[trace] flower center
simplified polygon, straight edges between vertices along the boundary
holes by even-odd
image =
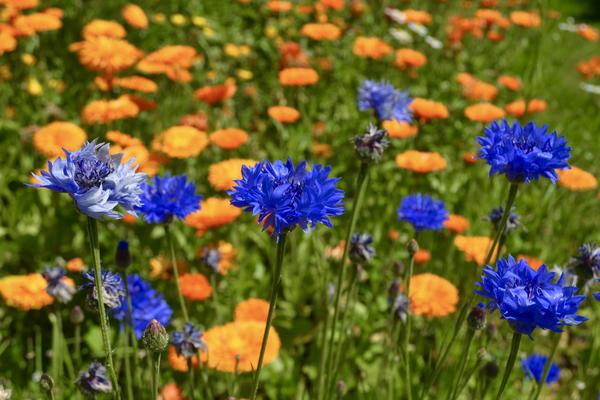
[[[74,178],[77,184],[82,188],[87,189],[100,186],[104,179],[114,171],[114,168],[110,159],[105,161],[95,158],[78,158],[74,160],[75,168]]]

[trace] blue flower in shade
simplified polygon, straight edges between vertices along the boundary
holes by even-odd
[[[523,182],[528,183],[532,180],[539,180],[540,176],[550,179],[554,184],[558,179],[555,169],[568,169],[571,148],[567,146],[566,139],[562,136],[558,136],[556,132],[547,133],[548,129],[546,125],[538,127],[535,122],[530,122],[523,127],[516,120],[512,126],[504,119],[501,123],[494,122],[484,130],[486,135],[477,139],[481,147],[479,151],[479,158],[484,159],[490,166],[490,176],[497,174],[505,174],[509,181],[518,183]]]
[[[240,207],[258,217],[258,222],[263,225],[264,229],[273,228],[273,234],[277,235],[292,229],[297,225],[305,231],[319,223],[332,227],[329,217],[342,215],[343,211],[342,201],[344,192],[336,187],[339,178],[329,178],[331,167],[313,166],[312,170],[307,171],[305,161],[301,162],[296,167],[289,158],[285,163],[281,161],[270,162],[266,161],[259,162],[252,167],[242,166],[242,179],[235,181],[236,186],[227,193],[232,197],[231,204]]]
[[[94,399],[96,395],[104,393],[110,393],[112,390],[112,385],[107,375],[107,370],[105,366],[95,360],[89,366],[87,370],[81,372],[77,380],[77,384],[82,394],[87,398]]]
[[[548,271],[547,267],[543,265],[536,271],[530,267],[524,259],[517,261],[510,255],[507,259],[499,259],[496,265],[497,271],[488,265],[484,267],[481,279],[477,284],[481,289],[475,292],[488,299],[488,308],[491,312],[498,309],[503,319],[507,320],[513,329],[519,333],[531,335],[536,328],[547,329],[556,332],[561,332],[561,327],[579,324],[588,319],[576,314],[578,309],[585,296],[576,296],[577,288],[573,286],[564,286],[564,274],[554,283],[556,274]]]
[[[120,308],[125,296],[122,280],[119,274],[103,269],[101,271],[101,280],[103,303],[107,309],[112,310]],[[93,269],[89,272],[83,272],[83,276],[86,282],[85,281],[79,288],[88,292],[87,300],[91,307],[97,307],[98,298],[95,283],[95,274]]]
[[[201,257],[202,262],[213,270],[216,274],[219,270],[221,259],[221,254],[218,248],[212,248],[206,247],[203,251]]]
[[[399,220],[408,222],[412,224],[416,232],[423,230],[439,230],[443,229],[444,223],[448,218],[448,212],[443,201],[437,200],[426,194],[417,193],[403,197],[400,206],[397,211]]]
[[[149,283],[144,280],[137,274],[133,274],[127,276],[127,281],[132,307],[132,323],[137,339],[141,338],[145,329],[154,318],[164,326],[168,325],[171,319],[173,312],[171,308],[167,303],[162,295],[152,288]],[[124,300],[119,308],[113,310],[113,314],[116,319],[126,323],[128,319],[127,304]]]
[[[371,245],[373,241],[373,237],[367,233],[354,233],[351,238],[349,252],[349,256],[352,261],[356,263],[366,263],[370,262],[375,254],[375,249]]]
[[[72,298],[75,292],[75,288],[67,283],[65,279],[66,273],[66,269],[59,267],[54,267],[52,268],[45,268],[42,275],[47,282],[47,287],[46,289],[47,293],[61,303],[68,303]]]
[[[206,352],[206,345],[202,340],[202,334],[191,322],[187,322],[184,327],[183,331],[177,331],[172,333],[172,343],[174,346],[178,355],[182,355],[187,359],[193,357],[199,351]]]
[[[512,208],[507,219],[505,229],[505,233],[509,233],[513,231],[521,225],[520,219],[519,215],[513,212],[515,208]],[[493,208],[490,212],[486,217],[487,221],[488,219],[494,226],[497,230],[503,216],[504,210],[503,206],[498,206],[500,207]]]
[[[104,143],[98,143],[94,140],[85,144],[82,148],[74,152],[65,151],[66,159],[58,158],[54,161],[48,161],[48,171],[41,170],[40,175],[33,175],[41,183],[30,185],[34,187],[45,188],[63,193],[68,193],[74,200],[78,209],[88,216],[98,219],[104,216],[110,218],[117,219],[123,216],[114,209],[119,206],[135,216],[135,209],[140,206],[141,185],[145,181],[146,175],[142,173],[137,173],[132,160],[125,163],[121,162],[122,154],[109,155],[109,145]]]
[[[408,122],[412,122],[412,113],[409,107],[412,100],[406,91],[399,91],[391,84],[385,81],[377,82],[370,80],[365,80],[358,90],[358,106],[360,111],[371,109],[375,110],[377,116],[380,121],[387,120],[394,120]]]
[[[167,172],[162,178],[158,176],[154,176],[150,184],[144,184],[141,199],[142,204],[136,209],[143,214],[145,221],[149,223],[162,223],[169,222],[175,217],[183,219],[189,214],[199,209],[202,196],[196,194],[196,188],[194,183],[188,181],[185,175],[171,177]]]
[[[568,265],[568,268],[585,282],[587,282],[591,279],[599,275],[600,275],[600,248],[594,243],[587,243],[581,245],[578,250],[578,256],[572,257]]]
[[[527,378],[531,379],[532,377],[538,384],[542,379],[545,367],[547,361],[547,357],[537,353],[534,353],[521,361],[521,367]],[[556,363],[552,362],[545,383],[550,384],[559,380],[560,373],[560,369]]]

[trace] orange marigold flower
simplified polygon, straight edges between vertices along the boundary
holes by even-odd
[[[428,12],[419,10],[409,9],[403,10],[406,22],[419,24],[426,25],[431,24],[432,20],[432,16]]]
[[[24,311],[41,309],[45,306],[52,304],[54,299],[46,292],[47,282],[39,272],[26,275],[11,275],[0,279],[0,294],[7,305]]]
[[[148,93],[155,93],[158,89],[158,85],[153,81],[147,78],[140,76],[135,75],[130,77],[117,78],[112,81],[113,85],[116,86],[132,90]]]
[[[269,0],[267,4],[267,9],[273,12],[285,12],[290,11],[292,7],[292,3],[290,1],[280,0]]]
[[[504,110],[490,103],[478,103],[465,108],[464,113],[467,118],[471,120],[484,123],[488,123],[498,119],[504,118],[505,114]]]
[[[266,322],[269,307],[269,303],[262,299],[255,298],[251,298],[246,300],[242,301],[236,305],[234,312],[234,321],[249,321]]]
[[[197,234],[202,235],[205,231],[219,227],[228,224],[232,222],[241,215],[241,209],[231,205],[229,199],[212,197],[202,201],[202,208],[186,217],[185,224],[198,230]]]
[[[131,214],[127,213],[124,213],[122,220],[123,222],[127,224],[132,225],[136,224],[137,220],[137,218]],[[140,171],[146,173],[148,173],[145,171]],[[151,176],[153,175],[149,174],[147,175]]]
[[[93,37],[82,42],[75,43],[70,46],[70,50],[77,52],[80,63],[89,70],[101,72],[108,75],[112,75],[116,72],[126,69],[134,65],[143,54],[143,52],[125,40],[112,38],[103,36]]]
[[[492,239],[485,236],[467,236],[457,235],[454,239],[454,244],[458,249],[464,253],[467,261],[474,262],[479,266],[483,266],[489,250],[492,244]],[[497,253],[498,249],[494,252]]]
[[[139,107],[126,96],[121,96],[114,100],[96,100],[87,104],[82,112],[82,120],[88,124],[99,123],[107,123],[116,120],[134,117],[138,115],[140,110]]]
[[[448,118],[449,114],[448,110],[444,104],[438,102],[416,97],[418,98],[414,98],[409,107],[414,113],[416,117],[426,121],[433,119],[444,119]]]
[[[185,398],[182,391],[176,383],[172,382],[163,386],[163,387],[160,393],[160,400],[185,400]],[[185,358],[184,361],[185,363]]]
[[[424,249],[419,249],[414,255],[414,262],[417,264],[424,264],[431,260],[431,253],[428,251]]]
[[[234,181],[242,178],[242,166],[245,165],[250,167],[257,163],[255,160],[247,159],[240,159],[234,158],[215,163],[210,165],[208,173],[208,181],[213,188],[217,190],[231,190],[235,184]]]
[[[443,170],[446,168],[447,164],[446,160],[438,152],[423,152],[414,150],[410,150],[397,155],[395,160],[398,167],[418,173],[426,173]]]
[[[540,16],[536,13],[532,12],[520,11],[513,11],[510,15],[510,19],[514,24],[519,26],[528,28],[537,27],[541,25],[541,20]]]
[[[174,126],[162,132],[154,138],[152,145],[153,149],[164,153],[173,158],[187,158],[196,156],[204,150],[208,144],[208,137],[206,133],[189,126]]]
[[[577,71],[581,74],[587,79],[590,79],[597,75],[600,75],[600,56],[595,56],[585,61],[579,62],[576,67]]]
[[[580,24],[582,25],[578,25],[576,29],[576,33],[585,39],[592,42],[597,42],[600,37],[598,30],[586,24]]]
[[[391,120],[387,120],[382,123],[383,128],[387,131],[390,137],[404,139],[416,136],[418,133],[418,127],[410,124],[410,123],[402,121]]]
[[[191,46],[179,45],[167,45],[145,56],[137,65],[137,69],[143,73],[152,74],[164,74],[170,79],[174,81],[186,82],[190,82],[192,78],[191,74],[188,70],[192,66],[198,55],[195,49]]]
[[[545,100],[541,99],[533,99],[529,101],[527,108],[527,112],[531,114],[545,111],[547,107],[547,103]]]
[[[145,13],[142,8],[137,5],[129,3],[122,9],[121,13],[126,22],[131,26],[138,29],[145,29],[148,25],[148,19]]]
[[[199,100],[210,105],[213,105],[222,102],[231,98],[236,94],[237,88],[233,80],[227,80],[223,84],[211,86],[205,86],[196,90],[194,93],[194,97]]]
[[[78,257],[68,260],[65,266],[67,270],[71,272],[75,272],[79,273],[85,270],[85,265],[82,259]]]
[[[136,145],[128,146],[123,148],[119,145],[115,145],[110,147],[110,154],[122,154],[121,162],[126,163],[133,159],[132,168],[139,167],[145,164],[149,160],[150,154],[149,150],[142,144]]]
[[[179,280],[180,282],[180,287],[182,295],[187,299],[194,301],[200,301],[205,300],[211,296],[212,292],[212,288],[207,278],[202,273],[188,273],[181,276]]]
[[[505,104],[504,110],[505,108],[506,113],[515,117],[519,118],[525,114],[526,110],[526,104],[525,100],[521,99],[512,102],[506,105]]]
[[[290,68],[285,68],[279,72],[279,80],[282,86],[303,86],[312,85],[316,83],[319,79],[319,75],[314,69],[310,68],[297,68],[294,67]]]
[[[220,129],[210,134],[210,142],[220,148],[227,150],[233,150],[238,148],[249,140],[249,136],[246,131],[236,128],[226,128],[224,129]]]
[[[364,58],[368,58],[377,60],[388,55],[392,52],[392,48],[384,41],[377,37],[366,37],[360,36],[355,39],[353,46],[353,53],[358,56]]]
[[[133,136],[115,130],[111,130],[106,133],[106,138],[112,142],[123,147],[133,146],[140,145],[144,145],[140,139],[132,137]]]
[[[54,15],[43,13],[31,13],[33,14],[20,15],[15,18],[13,22],[13,27],[19,35],[26,36],[31,36],[39,32],[45,32],[60,29],[62,26],[62,22],[60,18]]]
[[[586,191],[594,189],[598,186],[597,179],[590,173],[582,169],[572,165],[570,170],[556,170],[559,178],[559,185],[573,191]]]
[[[0,31],[0,55],[4,54],[5,53],[13,51],[16,48],[17,42],[13,35],[8,32],[4,31]]]
[[[236,371],[243,372],[253,371],[258,362],[265,326],[264,322],[250,321],[235,321],[221,326],[215,326],[204,333],[203,339],[207,345],[208,353],[207,358],[209,367],[219,371],[232,373]],[[278,355],[281,344],[279,337],[275,329],[271,327],[269,333],[262,366],[270,365]]]
[[[39,0],[0,0],[0,4],[1,4],[8,8],[14,9],[20,11],[37,7],[39,3]]]
[[[312,152],[315,156],[325,158],[330,158],[332,154],[332,150],[331,145],[324,143],[313,143],[312,148]]]
[[[411,280],[409,295],[411,309],[414,315],[433,317],[443,317],[455,312],[457,303],[459,299],[458,290],[451,282],[437,275],[428,273],[414,275]]]
[[[301,34],[311,39],[319,41],[330,40],[334,40],[338,39],[341,34],[341,31],[339,27],[333,24],[329,23],[309,23],[304,25],[301,29]]]
[[[457,233],[462,233],[468,229],[470,225],[469,220],[463,216],[456,214],[450,214],[448,218],[444,223],[445,228],[452,232]]]
[[[395,63],[400,69],[413,68],[419,68],[426,64],[427,60],[426,56],[422,53],[418,51],[412,49],[406,48],[396,50],[395,57]]]
[[[465,152],[463,155],[463,162],[468,165],[474,165],[477,161],[477,156],[475,153],[469,152]]]
[[[498,24],[499,23],[503,23],[504,18],[501,12],[497,10],[493,9],[480,9],[475,12],[475,17],[483,21],[488,25]]]
[[[310,68],[309,58],[306,54],[302,49],[298,43],[294,42],[283,42],[279,47],[280,56],[279,65],[279,69],[289,68],[293,67],[306,68]]]
[[[109,20],[98,19],[94,19],[88,23],[84,26],[82,31],[82,35],[86,40],[91,38],[103,36],[117,39],[121,39],[125,37],[126,33],[125,29],[122,25],[117,22]]]
[[[489,101],[493,99],[497,96],[498,92],[497,88],[494,85],[475,79],[474,80],[464,85],[463,86],[463,94],[466,98],[474,100],[482,100]]]
[[[292,107],[282,106],[272,106],[268,108],[268,115],[273,119],[279,122],[284,123],[293,123],[297,121],[300,117],[300,112],[296,109]]]
[[[530,267],[534,270],[536,271],[545,263],[540,259],[532,256],[526,255],[522,255],[522,254],[517,256],[517,260],[521,260],[521,259],[525,260]]]
[[[465,72],[461,72],[456,75],[456,81],[463,86],[465,86],[471,84],[476,81],[476,77],[475,79],[471,74]]]
[[[69,122],[53,122],[35,131],[33,138],[33,144],[37,151],[51,159],[64,155],[63,148],[71,152],[80,148],[85,142],[87,138],[86,132],[76,125]]]
[[[326,8],[330,8],[339,11],[343,9],[345,4],[345,0],[319,0],[319,4]]]
[[[158,104],[154,101],[140,96],[129,94],[122,96],[128,99],[132,102],[138,107],[140,111],[152,110],[156,108]]]
[[[178,355],[174,346],[170,345],[168,349],[168,361],[171,368],[176,371],[181,372],[188,372],[188,364],[186,358],[182,355]],[[192,358],[192,363],[193,367],[198,367],[198,358],[194,355]]]
[[[515,76],[503,75],[501,75],[498,79],[498,83],[508,89],[512,91],[516,91],[520,90],[522,86],[521,82],[519,78]]]
[[[206,131],[208,128],[208,121],[206,113],[201,111],[194,114],[189,114],[181,117],[179,121],[180,125],[190,126],[202,131]]]

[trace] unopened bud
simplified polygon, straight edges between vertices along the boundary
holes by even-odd
[[[469,313],[467,317],[467,323],[469,328],[475,330],[480,330],[484,328],[486,324],[486,313],[484,309],[476,305]]]
[[[411,239],[408,244],[407,246],[407,250],[408,250],[410,256],[412,257],[416,254],[419,249],[419,247],[418,243],[415,239]]]
[[[53,390],[54,386],[54,381],[51,376],[46,373],[44,373],[40,376],[39,385],[42,391],[46,392],[50,392]]]
[[[77,325],[81,324],[84,321],[85,315],[83,311],[80,307],[76,305],[71,309],[70,316],[70,320],[72,324]]]
[[[153,319],[144,330],[142,338],[142,344],[144,348],[150,352],[155,353],[159,353],[163,352],[167,348],[169,341],[169,336],[164,328],[157,319]]]
[[[129,245],[127,241],[121,240],[118,244],[115,256],[115,263],[119,268],[124,269],[128,268],[131,264],[131,258],[129,250]]]
[[[496,377],[497,376],[499,372],[499,368],[495,360],[493,360],[486,363],[483,370],[486,376],[492,379]]]
[[[347,386],[343,380],[339,380],[336,384],[336,390],[338,394],[339,397],[344,397],[347,392]]]

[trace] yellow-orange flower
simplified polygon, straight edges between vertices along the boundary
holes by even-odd
[[[505,114],[504,110],[490,103],[477,103],[469,106],[465,108],[464,113],[467,118],[471,120],[484,123],[488,123],[498,119],[504,118]]]
[[[377,60],[388,55],[392,52],[392,48],[384,41],[377,37],[366,37],[360,36],[355,39],[353,46],[353,53],[358,56],[364,58],[368,58]]]
[[[190,82],[192,78],[191,73],[187,70],[191,67],[198,56],[196,51],[192,46],[178,45],[167,45],[145,56],[137,65],[137,69],[142,72],[149,74],[164,74],[173,81]]]
[[[399,138],[403,139],[413,137],[418,134],[418,127],[410,124],[410,123],[402,121],[391,120],[387,120],[382,123],[383,128],[387,131],[390,137],[395,138]]]
[[[333,24],[329,23],[309,23],[304,25],[301,29],[301,34],[314,40],[322,41],[327,40],[334,40],[338,39],[341,33],[340,28]]]
[[[414,262],[419,265],[424,264],[431,260],[431,253],[425,249],[419,249],[414,255]]]
[[[426,56],[422,53],[418,51],[412,49],[406,48],[396,50],[395,57],[395,63],[400,69],[413,68],[419,68],[426,64],[427,60]]]
[[[571,169],[565,170],[556,170],[559,177],[559,185],[573,191],[586,191],[594,189],[598,186],[597,179],[590,173],[582,169],[575,166],[571,166]]]
[[[178,355],[174,346],[170,345],[168,349],[168,353],[167,355],[169,364],[172,369],[179,372],[188,372],[188,364],[186,358],[182,355]],[[192,367],[198,367],[198,358],[194,355],[192,358]]]
[[[515,76],[503,75],[501,75],[498,79],[498,83],[508,89],[512,91],[517,91],[521,89],[521,82],[519,78]]]
[[[527,108],[527,112],[531,114],[545,111],[547,107],[547,103],[545,100],[541,99],[533,99],[529,101]]]
[[[397,155],[395,161],[398,167],[418,173],[428,173],[443,170],[446,168],[447,164],[446,160],[438,152],[424,152],[413,150],[409,150]]]
[[[211,296],[212,292],[212,288],[207,278],[202,273],[188,273],[181,276],[179,280],[182,295],[187,299],[194,301],[200,301],[205,300]]]
[[[580,24],[582,25],[578,25],[576,29],[576,33],[585,39],[592,42],[597,42],[600,37],[598,30],[586,24]]]
[[[86,133],[81,128],[74,124],[69,122],[53,122],[37,130],[33,136],[33,144],[37,151],[51,159],[64,155],[63,148],[71,152],[78,149],[83,145],[87,138]]]
[[[488,101],[492,100],[497,96],[498,92],[497,88],[494,85],[475,79],[463,85],[463,94],[466,98],[474,100],[483,100]]]
[[[414,98],[409,107],[413,112],[415,116],[425,121],[433,119],[444,119],[448,118],[449,114],[448,110],[444,104],[434,101],[418,97]]]
[[[249,140],[249,135],[244,130],[236,128],[227,128],[225,129],[220,129],[210,134],[210,142],[220,148],[227,150],[233,150],[238,148]]]
[[[425,25],[431,24],[432,20],[432,16],[428,12],[419,10],[409,9],[405,9],[404,14],[407,23],[413,23]]]
[[[113,85],[124,88],[141,92],[150,93],[155,93],[158,89],[158,85],[153,81],[147,78],[140,76],[135,75],[130,77],[117,78],[112,81]]]
[[[590,60],[585,60],[578,63],[576,67],[577,71],[585,77],[585,78],[590,79],[597,75],[600,75],[600,56],[596,56],[589,59]]]
[[[319,0],[319,5],[321,5],[326,8],[330,8],[338,11],[342,10],[345,4],[345,0]]]
[[[456,214],[450,214],[448,218],[444,223],[445,228],[452,232],[457,233],[462,233],[468,229],[470,225],[469,220],[463,216]]]
[[[68,271],[73,272],[81,273],[84,269],[85,271],[85,265],[82,259],[78,257],[71,259],[66,263],[65,267]]]
[[[125,40],[102,36],[90,38],[82,42],[75,43],[70,46],[70,50],[77,52],[80,63],[88,69],[93,71],[97,71],[109,75],[128,68],[135,64],[144,53]]]
[[[300,117],[300,112],[296,109],[292,107],[284,106],[272,106],[268,108],[268,115],[273,119],[279,122],[284,123],[293,123],[297,121]]]
[[[16,48],[17,42],[13,35],[8,32],[4,31],[0,31],[0,55],[4,54],[5,53],[13,51]]]
[[[141,166],[145,165],[148,161],[150,157],[150,153],[148,149],[142,144],[141,144],[124,147],[117,145],[111,146],[110,150],[111,154],[122,154],[121,162],[126,163],[133,160],[132,167],[140,167],[140,171],[142,169]]]
[[[525,260],[530,267],[536,271],[545,263],[540,259],[532,256],[522,254],[517,256],[517,260],[521,260],[521,259]]]
[[[0,295],[9,306],[25,311],[29,310],[40,309],[48,305],[52,304],[54,299],[46,292],[47,282],[40,273],[33,273],[26,275],[11,275],[0,279]]]
[[[320,157],[327,158],[331,157],[332,153],[331,145],[326,143],[313,143],[312,148],[312,152],[315,156]]]
[[[153,149],[164,153],[173,158],[187,158],[196,156],[204,150],[208,144],[208,137],[206,133],[189,126],[175,126],[164,131],[155,137],[152,144]]]
[[[0,0],[0,4],[8,8],[20,11],[37,7],[39,3],[39,0]]]
[[[160,400],[185,400],[185,398],[182,391],[179,387],[175,382],[170,382],[172,383],[165,384],[161,390],[160,395]]]
[[[83,110],[81,116],[83,121],[89,124],[98,123],[107,123],[116,120],[130,118],[137,116],[140,110],[138,106],[126,96],[120,96],[119,98],[112,100],[96,100],[87,104]]]
[[[31,36],[39,32],[45,32],[60,29],[62,26],[61,18],[51,14],[43,13],[34,13],[30,14],[18,15],[13,22],[13,27],[19,35],[27,36]]]
[[[123,8],[121,12],[123,17],[128,24],[133,27],[139,29],[145,29],[148,25],[148,19],[145,13],[142,8],[134,4],[129,3]]]
[[[508,114],[518,118],[524,115],[526,111],[526,104],[525,100],[521,99],[519,99],[507,104],[504,108],[506,112]]]
[[[205,231],[219,227],[228,224],[232,222],[241,215],[241,210],[235,206],[231,205],[229,199],[212,197],[202,201],[202,208],[186,217],[185,224],[198,230],[197,234],[202,235]]]
[[[269,303],[262,299],[255,298],[252,298],[242,301],[236,305],[234,312],[234,321],[249,321],[266,322],[269,307]]]
[[[82,35],[86,40],[92,38],[101,36],[113,38],[117,39],[121,39],[125,37],[126,33],[125,29],[122,25],[117,22],[108,20],[99,19],[95,19],[87,23],[83,28]]]
[[[216,326],[206,331],[203,337],[208,349],[207,361],[209,367],[219,371],[232,373],[236,371],[241,372],[249,372],[254,370],[258,362],[265,326],[264,322],[250,321],[235,321],[221,326]],[[275,329],[271,327],[269,333],[262,366],[268,365],[274,361],[278,355],[281,344],[279,337]]]
[[[537,27],[541,25],[541,20],[540,16],[536,13],[532,12],[520,11],[513,11],[510,15],[510,20],[516,25],[523,27],[529,28],[533,27]]]
[[[231,98],[236,94],[237,88],[233,80],[226,80],[223,84],[211,86],[205,86],[198,89],[194,92],[194,97],[199,100],[210,105],[213,105],[222,102]]]
[[[319,79],[319,75],[314,69],[310,68],[297,68],[294,67],[290,68],[285,68],[279,72],[279,80],[282,86],[306,86],[315,84]]]
[[[457,235],[454,239],[454,244],[459,250],[463,252],[467,261],[474,262],[479,266],[483,266],[489,250],[492,244],[492,239],[485,236],[467,236]],[[495,253],[497,254],[498,250],[496,248]]]
[[[290,1],[280,0],[269,0],[267,4],[266,5],[267,9],[273,12],[286,12],[291,10],[292,8],[292,4]]]
[[[411,309],[414,315],[433,317],[441,317],[446,316],[454,312],[459,299],[458,290],[451,282],[437,275],[428,273],[414,275],[411,279],[409,296]]]
[[[132,137],[133,136],[115,130],[111,130],[106,133],[106,138],[112,142],[122,147],[134,146],[139,145],[144,145],[140,139]]]
[[[242,178],[241,170],[243,165],[252,166],[257,162],[255,160],[247,159],[240,159],[234,158],[215,163],[209,167],[208,176],[208,181],[212,187],[218,190],[228,190],[232,189],[234,185],[234,181]]]

